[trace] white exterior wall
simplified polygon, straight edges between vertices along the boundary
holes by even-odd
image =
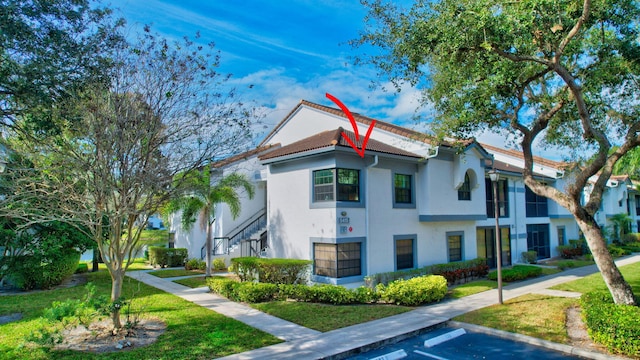
[[[242,189],[237,189],[240,196],[241,204],[241,211],[239,216],[234,220],[226,204],[220,204],[216,207],[212,238],[228,236],[236,227],[244,222],[257,212],[266,207],[266,181],[256,180],[255,173],[265,169],[265,166],[260,164],[259,160],[255,156],[231,165],[221,169],[213,169],[211,172],[212,179],[220,178],[223,174],[225,176],[235,172],[245,174],[254,186],[254,198],[250,200],[247,193]],[[180,220],[181,213],[171,215],[169,230],[175,233],[175,248],[188,248],[188,258],[201,258],[201,249],[205,245],[206,237],[206,227],[198,218],[190,231],[186,231],[181,227]]]
[[[479,158],[473,155],[468,155],[464,161],[456,161],[453,154],[448,156],[441,153],[438,157],[429,159],[426,165],[420,168],[419,193],[419,207],[420,215],[431,217],[452,216],[486,216],[486,197],[484,191],[484,169]],[[462,180],[466,171],[471,172],[471,201],[458,201],[458,190],[454,187],[460,178],[455,175],[462,174]],[[436,192],[430,189],[437,189]]]

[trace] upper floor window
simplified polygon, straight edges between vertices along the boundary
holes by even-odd
[[[536,194],[527,187],[525,187],[526,213],[527,217],[548,217],[548,201],[546,197],[542,196]]]
[[[471,200],[471,183],[470,178],[468,173],[465,173],[464,182],[458,190],[458,200]]]
[[[359,170],[349,169],[342,169],[330,169],[318,170],[313,172],[313,196],[314,202],[335,201],[351,201],[356,202],[360,201],[359,194]]]
[[[411,175],[401,174],[394,174],[394,204],[400,204],[402,205],[413,204],[414,201],[413,196],[413,180]]]
[[[498,180],[497,187],[497,193],[498,211],[499,217],[509,217],[508,196],[508,182],[506,179]],[[487,218],[495,218],[495,205],[493,201],[493,182],[489,179],[485,179],[486,201]]]

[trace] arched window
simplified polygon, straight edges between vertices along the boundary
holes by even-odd
[[[464,183],[462,185],[458,190],[458,200],[471,200],[471,189],[470,178],[468,173],[469,172],[465,173]]]

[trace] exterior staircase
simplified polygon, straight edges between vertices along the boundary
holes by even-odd
[[[213,241],[212,256],[221,255],[229,257],[258,256],[263,255],[267,245],[267,222],[266,209],[262,209],[235,228],[229,232],[229,236],[219,237],[215,237]],[[201,258],[204,259],[206,254],[205,245],[201,249]]]

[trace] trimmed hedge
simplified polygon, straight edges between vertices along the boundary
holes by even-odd
[[[342,286],[325,284],[311,286],[299,284],[282,284],[278,285],[267,283],[241,282],[225,277],[212,277],[207,280],[207,284],[212,292],[224,296],[233,301],[258,302],[289,299],[304,302],[325,303],[339,305],[359,303],[364,304],[376,303],[380,301],[401,305],[414,306],[436,301],[443,299],[447,291],[447,284],[443,276],[431,275],[407,280],[400,280],[392,283],[387,286],[380,284],[375,290],[363,286],[356,289],[348,289]]]
[[[619,246],[616,244],[609,244],[607,247],[608,250],[613,257],[619,257],[632,254],[630,253],[632,252],[623,247]]]
[[[280,284],[296,284],[306,282],[307,273],[312,262],[307,260],[272,258],[241,257],[231,259],[232,267],[242,282],[258,280],[263,283]]]
[[[376,290],[380,295],[382,301],[399,305],[412,306],[416,306],[442,300],[445,296],[447,292],[447,281],[443,276],[437,275],[429,275],[414,278],[407,280],[400,279],[392,282],[387,285],[379,284],[376,286]]]
[[[502,280],[508,282],[518,281],[530,278],[539,277],[542,273],[542,268],[536,266],[520,265],[516,265],[509,269],[502,269]],[[493,271],[488,274],[488,280],[497,280],[497,271]]]
[[[486,263],[486,259],[478,258],[478,259],[426,266],[421,268],[380,273],[365,277],[365,285],[373,289],[376,285],[381,284],[386,285],[393,281],[400,279],[408,279],[419,276],[432,275],[440,275],[446,278],[450,286],[458,282],[463,282],[480,277],[483,277],[487,275],[489,268]]]
[[[152,266],[166,267],[173,267],[184,266],[188,256],[188,250],[185,248],[169,248],[154,246],[148,248],[149,250],[149,261]]]
[[[640,307],[614,304],[611,295],[607,292],[597,291],[584,294],[581,297],[581,305],[586,325],[593,340],[607,347],[609,351],[621,353],[628,356],[636,357],[640,356]]]
[[[190,258],[192,259],[188,259],[185,263],[185,270],[205,270],[206,268],[206,262],[203,260],[195,258]]]
[[[40,256],[28,255],[19,256],[14,258],[9,266],[8,273],[8,278],[10,283],[23,290],[40,289],[47,289],[60,284],[74,273],[77,269],[80,258],[80,253],[72,249],[70,249],[60,254],[49,258],[44,258]]]

